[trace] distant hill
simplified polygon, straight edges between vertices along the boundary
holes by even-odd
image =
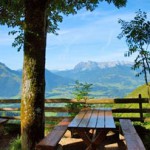
[[[62,77],[53,73],[50,71],[46,69],[45,71],[46,85],[46,94],[45,92],[46,97],[50,97],[57,96],[55,97],[59,96],[60,93],[58,92],[54,93],[56,92],[52,92],[55,88],[59,88],[62,87],[62,89],[67,86],[69,86],[74,83],[74,80],[70,79],[71,78]]]
[[[147,85],[143,84],[145,85],[142,85],[138,87],[126,96],[128,98],[137,98],[139,94],[141,94],[143,98],[148,98],[149,97],[148,94],[148,89]]]
[[[0,64],[0,96],[1,98],[6,97],[6,98],[9,97],[13,97],[19,94],[20,93],[20,89],[21,79],[18,72],[16,71],[14,71],[5,66],[5,64],[1,63]]]
[[[140,85],[142,85],[144,82],[143,77],[135,77],[136,72],[132,70],[131,69],[132,63],[130,62],[95,62],[89,61],[87,62],[82,62],[78,64],[72,70],[60,71],[54,73],[57,74],[57,75],[75,80],[80,80],[78,81],[92,83],[93,85],[93,90],[94,92],[92,96],[101,97],[123,97],[129,93],[133,90]]]
[[[136,72],[132,70],[131,69],[131,63],[110,62],[100,63],[94,62],[88,61],[90,62],[82,62],[78,64],[72,70],[60,71],[54,73],[56,74],[63,77],[70,78],[74,80],[79,80],[84,82],[99,83],[104,83],[102,84],[109,83],[119,83],[121,82],[125,84],[132,84],[139,85],[139,82],[141,85],[141,79],[143,78],[138,78],[140,79],[136,81],[137,78],[135,76]]]
[[[91,97],[99,98],[110,97],[123,97],[132,91],[140,85],[144,84],[144,82],[143,77],[135,77],[136,72],[132,70],[131,71],[131,67],[132,63],[128,62],[95,62],[90,61],[86,62],[81,62],[74,67],[74,68],[70,70],[58,71],[52,72],[46,69],[45,73],[46,77],[46,89],[45,96],[47,97],[56,98],[61,97],[68,98],[72,98],[72,93],[74,88],[75,80],[80,80],[78,81],[83,82],[92,83],[93,84],[91,93],[90,94]],[[22,72],[21,70],[17,71],[12,70],[8,68],[5,64],[0,63],[0,98],[19,98],[21,94],[20,95],[21,91]]]
[[[0,64],[0,98],[19,98],[21,94],[21,88],[22,74],[22,70],[16,71],[9,69],[5,64],[1,63]],[[45,71],[46,81],[46,96],[50,96],[49,91],[50,91],[55,88],[62,86],[65,86],[69,84],[74,83],[74,81],[70,79],[67,79],[58,75],[56,75],[52,73],[48,70]]]

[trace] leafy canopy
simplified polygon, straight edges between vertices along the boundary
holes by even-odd
[[[82,83],[77,80],[75,83],[74,90],[73,95],[74,93],[75,98],[79,101],[79,100],[84,99],[84,100],[88,99],[89,93],[91,89],[92,84],[86,83],[87,82],[83,83]]]
[[[126,57],[128,57],[135,53],[137,54],[137,55],[134,61],[133,69],[137,69],[139,68],[142,70],[136,75],[138,76],[144,73],[145,79],[146,84],[148,84],[147,74],[149,73],[150,75],[150,65],[149,67],[150,61],[150,54],[149,50],[150,38],[150,21],[147,20],[147,16],[146,12],[142,12],[140,9],[137,13],[136,11],[136,17],[135,15],[134,19],[129,22],[125,21],[120,19],[119,22],[121,24],[121,28],[122,32],[119,34],[118,38],[120,39],[124,37],[125,37],[127,45],[128,45],[129,49],[125,54]]]
[[[58,27],[58,23],[63,21],[63,16],[66,15],[73,14],[73,15],[77,13],[77,11],[83,8],[85,8],[90,11],[92,11],[97,7],[100,2],[103,2],[112,3],[118,8],[122,7],[126,5],[127,0],[58,0],[45,0],[45,1],[47,4],[47,9],[46,7],[47,13],[47,32],[50,33],[57,34]],[[8,33],[14,35],[15,33],[16,37],[12,46],[16,46],[20,47],[17,49],[20,50],[24,42],[24,38],[25,22],[25,12],[24,1],[26,0],[1,0],[0,3],[0,24],[2,25],[6,25],[9,27],[10,27],[15,29],[11,31]],[[35,0],[35,4],[38,3],[40,3],[40,0]]]
[[[84,108],[82,107],[87,107],[88,105],[86,103],[89,98],[89,93],[91,90],[92,84],[88,83],[84,82],[86,83],[82,83],[77,80],[76,82],[75,80],[74,90],[73,94],[75,99],[77,99],[78,103],[70,103],[65,106],[70,110],[76,110],[78,113],[78,110]],[[84,100],[85,102],[85,104],[80,103],[80,100]],[[77,113],[71,113],[72,117],[73,116]]]

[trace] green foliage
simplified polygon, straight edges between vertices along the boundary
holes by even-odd
[[[21,140],[20,136],[17,136],[17,138],[12,140],[10,144],[9,150],[21,150]]]
[[[62,19],[61,15],[75,14],[79,10],[85,7],[89,10],[93,10],[101,0],[79,0],[75,1],[53,0],[54,1],[46,0],[42,1],[42,0],[0,0],[0,25],[6,25],[9,27],[18,27],[21,33],[22,29],[25,33],[23,38],[19,35],[20,37],[17,36],[15,41],[14,46],[19,46],[23,41],[24,47],[24,64],[23,85],[21,113],[22,113],[21,118],[25,118],[29,118],[30,122],[26,123],[26,119],[22,123],[22,148],[31,150],[43,135],[44,120],[43,113],[44,109],[43,109],[45,86],[45,80],[44,76],[45,62],[46,40],[46,36],[47,30],[54,34],[57,27],[57,23],[63,20]],[[110,3],[112,2],[119,7],[124,3],[125,6],[126,0],[104,0]],[[41,110],[39,114],[36,109]],[[38,121],[38,124],[35,128],[35,125]],[[27,84],[28,82],[28,88],[26,88]],[[34,138],[30,135],[33,134]],[[21,48],[20,46],[18,50]],[[23,113],[28,112],[30,113]],[[37,121],[36,116],[38,119]]]
[[[125,97],[128,98],[137,98],[140,93],[142,97],[143,98],[149,98],[149,93],[148,95],[149,91],[148,93],[149,90],[147,85],[143,85],[141,86],[140,86],[133,91]],[[141,106],[144,108],[150,108],[150,104],[148,103],[146,103]],[[144,113],[144,117],[150,117],[150,113]],[[135,104],[131,104],[129,105],[128,103],[128,106],[130,106],[134,108],[135,108]],[[144,126],[147,127],[150,129],[150,123],[146,125]]]
[[[4,64],[0,63],[0,90],[1,88],[0,92],[0,96],[4,98],[7,98],[17,96],[15,95],[20,94],[19,91],[20,93],[20,89],[21,77],[17,74],[17,70],[16,72],[6,67]]]
[[[75,82],[74,90],[73,95],[76,97],[74,98],[78,100],[78,101],[82,99],[84,99],[86,101],[87,98],[88,100],[89,93],[91,89],[92,84],[86,83],[87,82],[83,83],[80,83],[78,80],[76,81]]]
[[[89,93],[91,89],[92,84],[86,83],[81,83],[78,81],[75,82],[74,90],[73,94],[75,99],[76,99],[80,102],[79,103],[70,103],[69,105],[69,103],[65,106],[70,110],[77,110],[78,113],[78,109],[79,110],[84,107],[85,107],[86,104],[85,104],[81,104],[80,101],[81,99],[85,100],[85,103],[87,102],[86,101],[89,97]],[[74,115],[73,113],[72,115]]]
[[[142,85],[137,88],[127,95],[126,98],[137,98],[140,93],[142,96],[142,98],[148,98],[149,97],[148,92],[147,85],[143,84],[145,85]]]
[[[144,74],[146,84],[148,84],[148,79],[147,77],[149,73],[150,75],[150,65],[149,67],[150,61],[150,53],[148,50],[150,42],[150,21],[147,20],[147,16],[146,12],[142,12],[140,9],[137,13],[136,11],[136,17],[135,15],[134,19],[129,22],[127,22],[123,20],[120,19],[119,22],[121,25],[122,32],[119,34],[118,38],[120,39],[124,37],[126,38],[126,42],[129,48],[129,49],[125,54],[126,57],[128,57],[135,53],[137,54],[137,55],[134,61],[134,64],[132,68],[133,70],[141,68],[140,72],[135,76],[138,76],[142,74]]]
[[[130,67],[132,66],[125,66],[127,65],[118,66],[118,65],[112,68],[99,69],[87,71],[78,71],[78,72],[73,70],[67,71],[63,71],[62,75],[61,72],[57,72],[57,75],[47,70],[46,71],[45,73],[46,77],[46,92],[45,94],[46,98],[74,98],[74,96],[72,93],[74,89],[73,84],[74,84],[74,80],[78,80],[84,83],[85,81],[89,83],[93,83],[92,89],[89,93],[90,96],[95,98],[114,97],[123,97],[128,93],[130,92],[138,86],[143,84],[142,76],[141,75],[138,79],[135,77],[135,73]],[[12,98],[16,99],[19,98],[20,100],[21,79],[22,71],[15,71],[10,69],[3,64],[0,63],[0,97],[3,98]],[[68,79],[71,77],[73,79]]]
[[[90,11],[92,11],[97,7],[100,2],[105,1],[110,4],[111,3],[112,3],[117,7],[119,8],[125,6],[127,1],[128,0],[84,0],[70,1],[58,0],[60,1],[55,0],[51,1],[47,0],[45,2],[47,5],[45,9],[47,9],[47,32],[50,33],[57,34],[57,32],[56,32],[59,28],[58,29],[58,24],[63,21],[63,15],[76,14],[77,14],[77,11],[83,8],[85,8]],[[3,25],[7,25],[8,27],[15,28],[14,30],[10,31],[9,34],[16,35],[14,42],[13,41],[12,46],[17,47],[18,47],[18,51],[22,48],[24,41],[24,31],[26,30],[25,19],[25,4],[23,0],[1,0],[0,3],[0,24]],[[40,2],[37,1],[35,2],[40,4]],[[17,30],[16,28],[14,27],[17,27]]]

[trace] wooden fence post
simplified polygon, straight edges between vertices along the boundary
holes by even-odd
[[[140,93],[139,95],[139,106],[140,114],[140,118],[141,122],[144,122],[143,114],[142,105],[142,97]]]

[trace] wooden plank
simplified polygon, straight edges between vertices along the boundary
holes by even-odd
[[[90,128],[95,128],[97,124],[97,121],[99,110],[95,110],[95,108],[92,113],[92,115],[90,119],[87,127]]]
[[[112,108],[112,112],[115,113],[140,113],[140,112],[139,108]],[[142,113],[150,113],[150,108],[142,108]]]
[[[20,120],[21,119],[20,116],[0,116],[1,118],[5,119],[9,119]]]
[[[112,108],[112,112],[115,113],[140,113],[140,112],[139,108]],[[143,110],[142,109],[142,111],[143,111]]]
[[[106,99],[91,99],[87,100],[87,104],[111,104],[118,103],[116,104],[121,103],[137,103],[141,102],[144,103],[148,103],[149,102],[148,98],[140,98],[142,99],[136,98],[118,98],[114,99],[108,98],[104,98]]]
[[[7,122],[9,120],[7,119],[0,118],[0,124],[3,124]]]
[[[70,122],[70,120],[68,119],[63,119],[48,135],[36,145],[36,149],[38,149],[43,150],[48,149],[50,150],[55,148],[62,137],[66,131]]]
[[[132,121],[141,121],[141,118],[139,117],[114,117],[114,119],[115,121],[119,121],[121,119],[130,119]]]
[[[66,118],[62,120],[57,126],[66,127],[64,128],[68,127],[69,123],[70,125],[70,119],[68,118]]]
[[[79,112],[76,116],[71,122],[68,126],[68,128],[77,127],[78,127],[82,119],[86,113],[86,110],[83,110]]]
[[[141,122],[144,122],[143,117],[142,104],[141,94],[140,93],[139,98],[141,101],[139,102],[139,106],[140,114]]]
[[[108,98],[104,98],[106,99],[89,99],[85,102],[88,104],[113,104],[114,103],[114,99]]]
[[[114,99],[114,103],[140,103],[140,102],[144,103],[148,103],[149,102],[148,98],[140,98],[142,99],[136,98],[116,98],[118,99]]]
[[[112,108],[112,112],[115,113],[140,113],[140,110],[137,108],[129,108],[131,109],[127,108]],[[68,112],[68,109],[64,107],[45,107],[45,112]],[[0,111],[20,111],[20,108],[15,108],[8,107],[4,108],[0,108]],[[150,108],[142,108],[142,112],[145,113],[150,113]],[[76,110],[71,110],[71,112],[76,112]]]
[[[140,113],[140,112],[139,108],[112,108],[112,112],[115,113]],[[68,109],[64,107],[45,107],[45,111],[48,112],[68,112]],[[9,111],[10,110],[11,112],[11,109],[14,110],[20,110],[20,108],[4,108],[0,108],[0,110],[8,110]],[[142,108],[142,112],[145,113],[150,113],[150,108]],[[72,110],[69,112],[76,112],[76,110]]]
[[[146,103],[148,103],[149,102],[147,98],[140,98],[142,99],[136,98],[123,98],[111,99],[108,98],[104,99],[91,99],[87,100],[87,103],[90,104],[117,104],[114,106],[119,107],[119,104],[124,103],[135,103],[139,104],[139,102]],[[47,99],[46,98],[45,103],[78,103],[80,102],[75,99],[59,98],[61,99]],[[139,109],[131,108],[113,108],[113,113],[139,113]],[[45,108],[46,112],[67,112],[67,109],[65,108],[51,107],[47,107]],[[12,104],[19,103],[22,101],[19,99],[2,99],[1,98],[0,103],[7,104]],[[71,116],[67,115],[69,116],[54,116],[46,117],[46,121],[55,121],[60,120],[67,117],[69,118]],[[142,121],[138,118],[140,117],[126,117],[125,115],[122,117],[115,117],[115,120],[118,120],[122,118],[128,118],[132,120],[133,121]],[[20,108],[10,108],[10,106],[6,108],[0,108],[0,111],[19,111]],[[1,118],[12,119],[16,120],[20,119],[20,116],[13,117],[9,116],[4,116]],[[150,108],[142,108],[142,113],[150,113]],[[149,122],[149,118],[145,117],[146,115],[144,114],[143,120],[147,122],[148,120]],[[85,103],[85,101],[83,100],[81,100],[81,103]],[[74,112],[73,110],[72,112]]]
[[[120,124],[122,129],[125,135],[126,134],[135,134],[136,132],[136,131],[131,122],[131,120],[127,119],[120,119]]]
[[[68,108],[64,107],[45,107],[44,111],[47,112],[52,112],[63,113],[67,113],[65,112],[70,113],[76,113],[80,111],[76,109],[71,110],[73,109],[71,109],[69,110]]]
[[[79,125],[78,127],[83,128],[87,127],[92,114],[92,110],[87,110]]]
[[[104,128],[104,110],[99,110],[98,115],[96,128]]]
[[[127,119],[129,120],[125,119],[120,119],[120,124],[126,140],[126,145],[127,143],[128,150],[145,150],[145,148],[142,141],[136,131],[134,127],[131,122],[131,120]]]
[[[45,120],[48,121],[59,121],[65,118],[68,118],[73,119],[73,117],[69,116],[60,116],[62,117],[55,116],[51,116],[49,117],[45,117]]]
[[[5,108],[0,108],[0,111],[20,111],[20,108],[12,108],[9,107]]]
[[[143,103],[147,103],[149,102],[148,98],[140,98],[142,99],[136,98],[116,98],[118,99],[104,98],[106,99],[102,98],[104,99],[91,99],[87,100],[87,103],[90,104],[105,104],[120,103],[139,103],[141,101]],[[55,98],[51,99],[45,99],[45,102],[48,103],[79,103],[79,101],[75,99],[59,98],[55,99]],[[19,99],[0,99],[0,103],[19,103],[22,101]],[[85,101],[83,100],[81,100],[80,103],[85,103]]]
[[[142,112],[145,113],[150,113],[150,108],[142,108]]]
[[[129,150],[146,150],[143,144],[143,143],[139,137],[137,133],[133,134],[126,134],[125,136],[126,142],[128,149]]]
[[[116,128],[116,127],[112,113],[112,111],[110,110],[105,110],[105,128],[113,128],[111,129],[115,128]]]
[[[21,103],[21,100],[19,99],[0,99],[0,103],[8,104],[9,103]]]
[[[80,102],[76,99],[72,99],[62,98],[58,98],[56,99],[45,99],[45,102],[48,103],[85,103],[85,100],[80,100]]]

